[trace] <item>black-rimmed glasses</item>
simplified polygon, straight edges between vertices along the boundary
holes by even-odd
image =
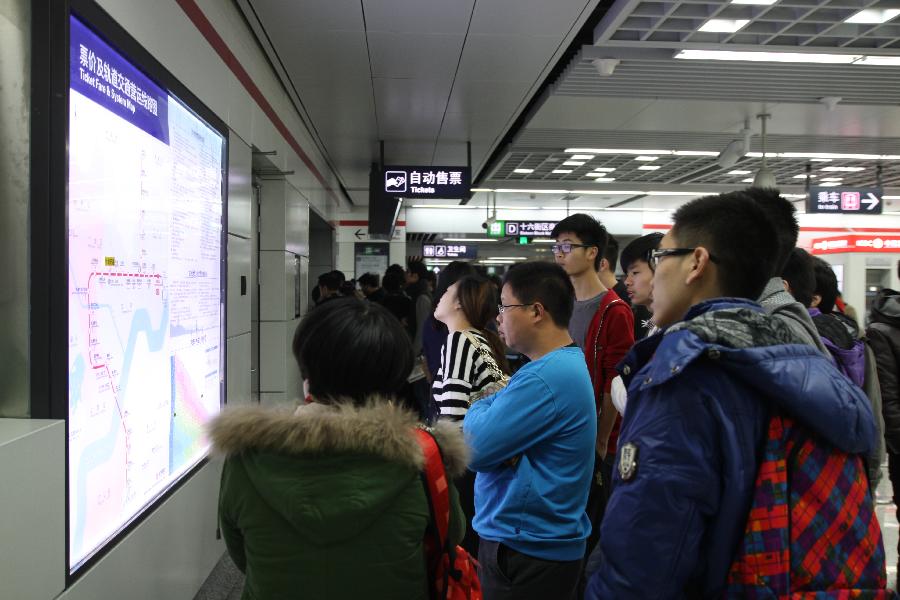
[[[503,314],[506,310],[510,308],[530,306],[535,303],[513,304],[506,305],[502,304],[497,304],[498,314]]]
[[[657,269],[660,259],[667,256],[679,256],[689,254],[695,251],[696,247],[694,248],[663,248],[649,251],[647,257],[647,261],[650,268],[654,271]],[[718,259],[711,254],[709,254],[709,258],[713,263],[717,263]]]
[[[585,244],[579,244],[568,242],[564,242],[560,243],[554,244],[551,247],[551,252],[554,254],[567,254],[571,253],[573,248],[584,248],[593,247],[593,245]]]

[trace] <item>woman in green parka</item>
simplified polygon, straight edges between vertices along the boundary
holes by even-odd
[[[230,556],[246,577],[242,600],[308,599],[313,600],[428,599],[430,578],[426,568],[424,541],[431,519],[422,474],[425,459],[413,433],[418,424],[416,412],[402,392],[414,360],[409,338],[396,318],[377,304],[348,299],[327,303],[311,311],[298,326],[292,348],[303,379],[306,403],[293,411],[248,407],[225,411],[209,425],[214,448],[227,456],[223,469],[219,505],[220,524]],[[466,449],[458,427],[441,423],[433,430],[450,477],[461,475],[466,465]],[[462,539],[465,525],[455,488],[451,485],[450,539],[454,545]]]

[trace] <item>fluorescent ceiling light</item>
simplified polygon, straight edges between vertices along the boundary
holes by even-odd
[[[567,161],[562,163],[565,166],[581,166],[585,163],[582,161]]]
[[[778,0],[732,0],[731,4],[744,5],[753,5],[768,6],[774,4]]]
[[[567,174],[572,172],[572,170],[570,169],[557,169],[552,171],[553,174]]]
[[[600,183],[607,183],[614,182],[616,178],[600,177],[599,177],[594,179],[595,182]]]
[[[747,178],[742,180],[741,179],[742,183],[751,183],[755,180],[752,178]]]
[[[638,170],[654,171],[659,169],[662,167],[655,165],[643,165],[639,167],[638,166]]]
[[[751,170],[733,170],[726,173],[729,175],[746,175],[751,174]]]
[[[444,238],[443,241],[450,242],[470,242],[474,243],[476,242],[480,243],[487,242],[497,242],[500,240],[493,238]]]
[[[556,239],[536,239],[532,241],[534,242],[532,243],[544,243],[548,244],[552,243],[556,243]]]
[[[514,173],[524,174],[528,174],[532,173],[535,169],[523,168],[516,168],[515,170],[514,168]]]
[[[843,178],[841,177],[829,177],[825,178],[822,178],[822,181],[843,181]]]
[[[672,154],[678,156],[718,156],[720,152],[708,151],[679,150],[675,151],[672,151]]]
[[[592,170],[595,172],[606,172],[606,173],[615,171],[617,169],[613,167],[597,167]]]
[[[896,56],[865,56],[854,64],[858,65],[879,66],[896,66],[900,65],[900,57]]]
[[[807,198],[807,194],[782,194],[783,197],[789,199],[803,199]]]
[[[858,12],[846,19],[845,23],[864,24],[879,24],[884,23],[900,15],[900,9],[866,9]]]
[[[659,158],[656,156],[645,156],[641,155],[643,156],[638,156],[633,160],[640,161],[648,162],[652,161],[655,161]]]
[[[449,209],[458,210],[475,209],[479,209],[482,207],[472,206],[451,205],[435,204],[418,204],[408,207],[411,208],[417,208],[440,209]]]
[[[470,191],[475,192],[490,192],[495,190],[488,188],[487,188],[471,188]]]
[[[623,149],[606,149],[584,148],[568,148],[564,150],[567,153],[575,153],[582,152],[595,154],[632,154],[645,155],[649,154],[668,155],[673,152],[669,150],[645,150]]]
[[[705,32],[730,33],[736,32],[746,26],[750,21],[747,19],[710,19],[700,27],[698,31]]]
[[[818,159],[826,159],[830,160],[835,159],[868,160],[900,160],[900,155],[850,154],[852,153],[821,153],[799,152],[784,152],[780,153],[767,153],[767,157],[772,158],[786,158],[809,159],[815,161]],[[761,158],[763,153],[755,152],[750,152],[745,156],[755,158]]]
[[[645,193],[649,195],[659,195],[682,196],[700,196],[709,194],[709,192],[680,191],[650,191]]]
[[[805,179],[807,178],[807,174],[799,174],[792,177],[795,179]],[[811,178],[815,178],[818,176],[814,174],[810,174],[809,177]]]
[[[834,181],[830,181],[828,182],[824,182],[820,183],[820,187],[834,187],[840,185],[840,182]]]
[[[820,171],[831,172],[858,172],[866,170],[864,167],[847,167],[832,166],[820,168]]]
[[[839,64],[850,64],[862,59],[862,55],[778,52],[725,51],[715,50],[682,50],[674,58],[678,59],[699,60],[745,61],[762,62],[824,63]]]
[[[833,160],[829,158],[811,158],[810,160],[813,162],[830,162]]]
[[[586,160],[584,161],[590,160],[594,158],[594,155],[586,154],[576,154],[574,155],[569,157],[570,160]]]
[[[504,188],[495,189],[496,192],[503,193],[516,193],[539,194],[546,194],[563,195],[568,193],[568,190],[526,189]]]
[[[502,256],[498,257],[487,257],[486,260],[527,260],[529,257],[519,256]]]

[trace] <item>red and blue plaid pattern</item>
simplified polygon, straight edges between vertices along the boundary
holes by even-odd
[[[724,598],[796,600],[880,599],[894,598],[893,592],[886,590],[885,559],[881,532],[861,457],[841,453],[786,417],[774,415],[770,420],[763,460],[758,471],[753,500],[743,539],[729,573]]]

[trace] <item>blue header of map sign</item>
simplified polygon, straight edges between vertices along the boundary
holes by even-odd
[[[879,187],[862,188],[844,187],[828,187],[810,186],[807,202],[807,213],[857,214],[881,214],[883,206],[883,190]]]
[[[169,144],[168,117],[168,94],[106,43],[73,15],[70,19],[70,88],[94,101],[164,143]]]
[[[383,171],[383,190],[386,195],[407,198],[427,198],[458,199],[467,198],[470,193],[471,176],[469,167],[425,166],[384,166]]]

